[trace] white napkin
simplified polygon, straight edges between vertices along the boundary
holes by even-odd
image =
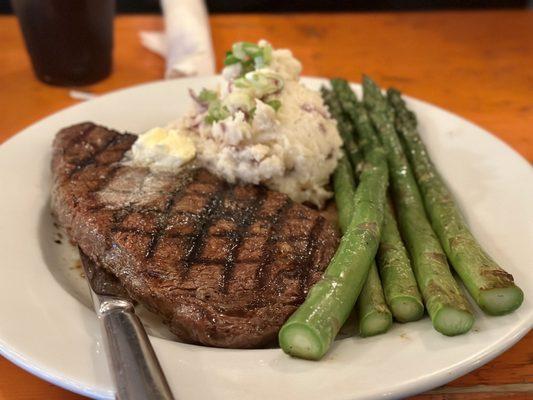
[[[190,76],[211,75],[215,73],[215,64],[209,25],[206,8],[203,0],[161,0],[166,32],[140,31],[141,44],[148,49],[166,58],[166,67],[165,78],[171,78]]]

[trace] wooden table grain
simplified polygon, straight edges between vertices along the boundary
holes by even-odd
[[[533,163],[533,13],[528,11],[485,11],[481,12],[457,12],[353,14],[225,15],[212,16],[210,20],[214,45],[219,68],[224,52],[234,41],[267,38],[277,47],[289,47],[304,64],[304,74],[325,77],[341,76],[357,81],[362,73],[368,73],[384,86],[395,85],[410,95],[433,103],[471,120],[492,132]],[[69,97],[67,88],[51,87],[37,81],[33,75],[16,21],[13,17],[3,15],[0,19],[0,143],[26,126],[77,101]],[[413,397],[417,400],[470,399],[533,399],[533,333],[529,333],[515,346],[489,363],[441,388]],[[157,16],[118,16],[115,26],[114,72],[109,78],[97,84],[79,89],[98,94],[124,87],[161,78],[165,66],[160,58],[140,47],[139,31],[162,29],[162,19]],[[67,392],[29,374],[0,357],[0,400],[47,399],[82,399],[77,395]]]

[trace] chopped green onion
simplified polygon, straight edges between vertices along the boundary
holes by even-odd
[[[246,42],[242,42],[242,48],[245,54],[248,56],[253,58],[261,54],[262,54],[262,48],[258,45],[254,43]]]
[[[203,88],[198,96],[198,100],[209,107],[205,118],[205,122],[210,124],[217,121],[227,118],[230,114],[228,109],[222,103],[218,96],[217,92]]]
[[[250,57],[249,56],[245,50],[245,46],[246,42],[237,42],[233,44],[232,48],[232,52],[235,57],[239,59],[244,61],[248,59]],[[254,44],[248,43],[249,45],[253,45]]]
[[[227,95],[222,102],[226,107],[230,110],[240,109],[247,112],[255,107],[255,99],[252,93],[248,90],[235,90]]]
[[[229,52],[226,52],[226,56],[224,61],[224,65],[231,65],[239,63],[240,61],[238,58],[233,55],[231,51],[227,51]]]
[[[211,103],[209,107],[207,115],[204,119],[206,123],[211,124],[218,121],[222,120],[231,115],[228,110],[218,99]]]
[[[259,69],[264,67],[265,66],[264,57],[262,56],[258,56],[254,58],[254,65],[256,69]]]
[[[226,57],[223,65],[232,65],[240,63],[242,67],[240,74],[240,76],[244,76],[246,73],[263,68],[268,65],[269,65],[272,59],[272,47],[269,45],[260,46],[256,44],[248,42],[237,42],[232,47],[231,51],[226,52]]]
[[[266,65],[270,64],[270,63],[272,60],[272,47],[268,44],[263,47],[262,46],[263,52],[263,60],[265,64]]]
[[[246,74],[247,73],[254,71],[254,62],[251,58],[250,60],[242,62],[241,63],[242,68],[239,76],[242,76]]]
[[[278,111],[281,106],[281,101],[277,100],[278,99],[272,99],[274,100],[267,101],[266,104],[273,108],[276,112]]]
[[[211,90],[205,89],[204,87],[198,96],[198,100],[203,103],[209,104],[214,101],[218,100],[218,96],[216,92]]]
[[[247,73],[242,77],[235,80],[235,85],[237,88],[253,90],[256,97],[260,98],[269,94],[276,93],[284,87],[284,80],[280,75],[273,72],[265,71],[254,71]]]

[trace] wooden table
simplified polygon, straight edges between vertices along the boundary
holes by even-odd
[[[225,51],[234,41],[267,38],[277,47],[290,47],[303,63],[305,74],[329,77],[340,76],[357,81],[363,72],[370,74],[383,86],[394,85],[411,95],[438,105],[471,120],[492,132],[533,163],[533,28],[533,13],[526,11],[493,11],[489,12],[452,12],[380,14],[220,15],[210,18],[217,60],[221,60]],[[51,113],[77,102],[69,97],[67,89],[48,86],[34,79],[15,18],[0,16],[0,111],[0,143],[26,126]],[[485,366],[445,386],[415,397],[413,399],[533,399],[533,332],[527,336],[511,349]],[[116,22],[115,69],[111,77],[100,83],[83,89],[96,93],[103,93],[123,87],[161,78],[164,66],[162,60],[141,47],[138,36],[140,30],[162,29],[162,20],[156,16],[118,16]],[[38,379],[0,357],[0,400],[39,399],[76,399],[81,398]]]

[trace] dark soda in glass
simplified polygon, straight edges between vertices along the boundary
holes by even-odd
[[[20,25],[36,76],[42,81],[53,85],[70,86],[87,85],[98,81],[108,76],[111,71],[112,63],[114,0],[12,0],[12,4],[19,20]]]

